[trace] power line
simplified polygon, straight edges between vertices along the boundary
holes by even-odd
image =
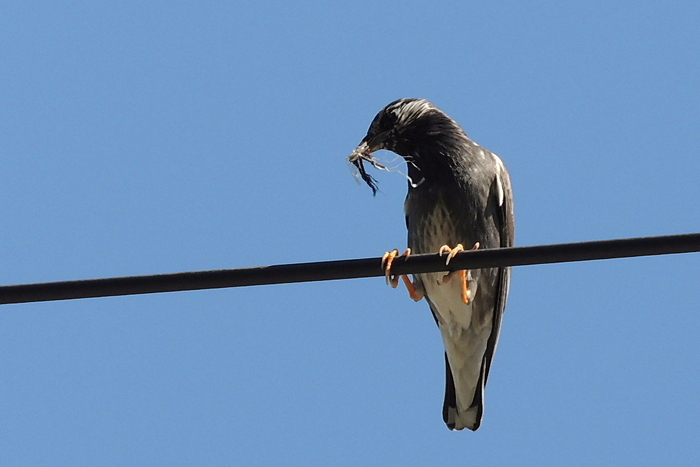
[[[161,274],[0,286],[0,304],[22,303],[194,290],[359,278],[384,276],[384,272],[381,266],[381,258],[358,259],[277,265],[260,267]],[[449,266],[445,266],[445,258],[435,254],[413,255],[407,258],[398,256],[391,267],[394,274],[409,274],[494,267],[517,266],[696,252],[700,251],[700,233],[690,234],[622,239],[469,251],[460,253],[453,258]]]

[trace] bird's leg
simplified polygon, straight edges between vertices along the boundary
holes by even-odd
[[[442,284],[445,284],[449,282],[454,274],[456,274],[460,276],[462,287],[462,301],[468,305],[471,303],[471,299],[469,292],[469,287],[468,270],[461,270],[459,271],[453,271],[446,274],[442,279]],[[446,261],[446,266],[456,254],[465,250],[462,244],[457,244],[455,248],[451,248],[447,245],[443,245],[438,252],[442,256],[445,252],[449,252]],[[477,250],[480,246],[478,241],[470,250]]]
[[[420,301],[423,297],[423,292],[417,288],[407,275],[396,276],[391,274],[391,267],[394,260],[398,255],[399,251],[396,249],[385,253],[382,258],[382,266],[385,271],[386,280],[389,285],[394,288],[398,288],[399,276],[403,279],[410,296],[414,301]],[[400,256],[409,256],[411,252],[410,247]]]

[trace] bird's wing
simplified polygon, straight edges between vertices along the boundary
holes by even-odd
[[[469,408],[462,413],[457,409],[456,392],[455,384],[449,361],[446,354],[447,377],[443,417],[446,424],[452,429],[460,429],[464,427],[474,430],[479,428],[483,413],[483,396],[491,365],[498,343],[502,318],[505,308],[509,289],[511,268],[498,268],[493,286],[495,286],[493,308],[489,306],[491,315],[491,329],[487,340],[479,374],[479,379],[476,385],[471,402],[461,401],[467,403]],[[499,247],[508,247],[513,245],[514,237],[514,215],[512,190],[508,173],[499,159],[499,168],[492,182],[487,203],[487,209],[492,218],[492,233],[499,236]],[[431,303],[431,308],[435,316],[436,312]]]
[[[494,218],[500,238],[500,247],[511,247],[514,243],[514,213],[512,188],[509,175],[501,162],[491,190],[498,204]],[[492,360],[498,343],[502,318],[504,313],[510,285],[511,268],[499,268],[496,286],[497,288],[492,327],[483,361],[482,373],[483,383],[479,386],[483,389],[486,384]]]

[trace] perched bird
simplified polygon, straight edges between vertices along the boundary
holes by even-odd
[[[434,105],[423,99],[404,98],[391,103],[378,113],[371,124],[367,134],[348,159],[356,166],[363,180],[376,192],[376,182],[366,171],[363,163],[367,162],[378,168],[385,168],[372,154],[382,148],[395,152],[407,162],[409,185],[404,207],[408,232],[408,249],[406,253],[448,253],[447,262],[458,252],[465,249],[511,247],[514,241],[514,222],[513,199],[510,177],[501,159],[471,140],[459,124]],[[485,387],[497,344],[510,283],[510,268],[491,268],[450,273],[415,274],[413,280],[403,277],[412,298],[418,300],[425,297],[440,330],[446,350],[446,386],[442,418],[451,430],[478,429],[482,421]],[[391,263],[399,250],[385,253],[385,267],[388,281],[396,288],[399,278],[391,274]]]

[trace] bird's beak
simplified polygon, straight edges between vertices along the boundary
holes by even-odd
[[[388,137],[387,133],[380,133],[371,137],[369,135],[365,137],[348,158],[350,162],[354,163],[357,161],[365,160],[369,162],[373,161],[372,153],[381,149],[385,149],[384,143]]]
[[[372,154],[371,153],[381,149],[386,149],[385,143],[389,135],[389,132],[384,132],[371,136],[373,137],[366,136],[363,140],[360,146],[366,145],[367,154]]]
[[[387,133],[382,133],[371,137],[365,137],[348,158],[349,161],[356,164],[362,161],[366,161],[378,168],[383,168],[374,157],[373,153],[381,149],[386,149],[385,142],[387,138]]]
[[[377,189],[376,181],[367,172],[364,166],[363,162],[367,162],[376,168],[381,169],[386,169],[386,167],[373,157],[372,153],[377,150],[385,148],[384,143],[387,137],[386,133],[381,133],[372,137],[365,137],[360,144],[352,153],[347,160],[356,167],[361,177],[372,189],[376,195]]]
[[[350,162],[354,162],[371,157],[371,153],[372,151],[368,145],[367,141],[363,140],[352,153],[348,158]]]

